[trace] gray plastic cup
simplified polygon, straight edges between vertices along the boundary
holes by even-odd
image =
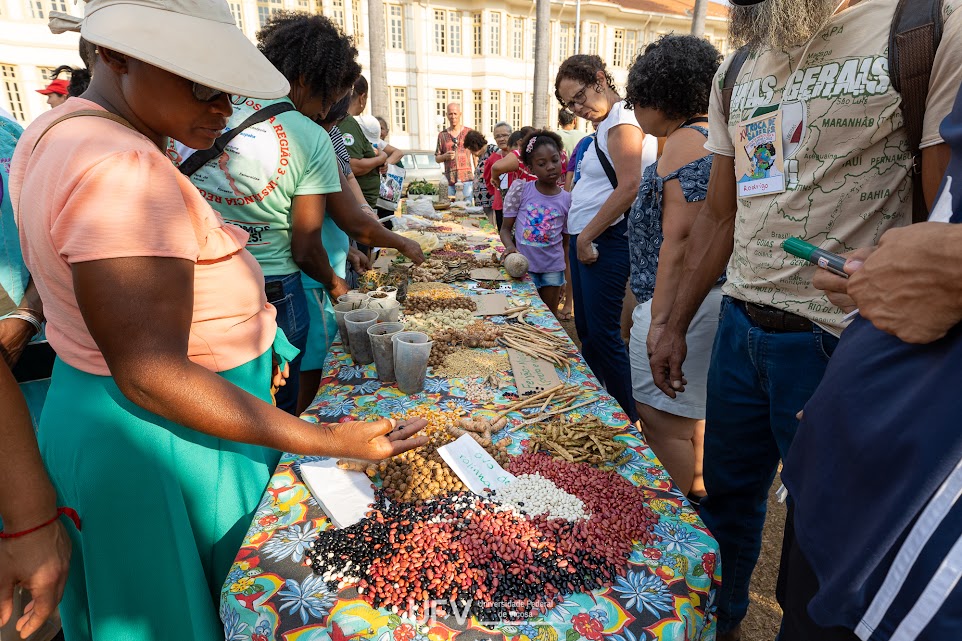
[[[378,323],[367,328],[367,333],[371,342],[375,366],[379,380],[386,383],[396,381],[393,348],[393,335],[404,329],[404,323],[396,322],[386,322]]]
[[[352,309],[363,309],[367,307],[370,296],[369,294],[364,294],[355,291],[351,291],[338,297],[337,301],[339,304],[344,303],[352,303]]]
[[[346,323],[344,318],[346,314],[357,309],[353,302],[336,303],[333,307],[341,341],[345,349],[348,350],[350,346],[349,336]]]
[[[370,339],[366,330],[377,322],[378,314],[375,310],[359,309],[347,313],[344,317],[350,339],[350,351],[352,358],[357,365],[365,365],[373,362],[373,354]]]
[[[390,304],[383,304],[377,308],[372,307],[368,309],[378,312],[378,322],[381,323],[388,322],[393,323],[398,321],[400,317],[400,302],[391,299]]]
[[[422,332],[410,331],[401,331],[392,336],[395,367],[398,388],[405,394],[414,394],[423,390],[426,376],[427,365],[433,344],[428,335]]]

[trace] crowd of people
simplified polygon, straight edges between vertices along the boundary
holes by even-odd
[[[784,613],[780,641],[954,639],[961,602],[962,450],[953,398],[962,341],[958,222],[962,222],[962,53],[957,0],[933,1],[935,29],[925,93],[901,83],[899,63],[910,68],[926,47],[900,50],[898,0],[739,0],[731,9],[731,38],[740,48],[726,58],[700,37],[667,35],[648,45],[633,62],[623,96],[600,56],[576,54],[560,64],[553,87],[560,107],[558,131],[496,123],[490,137],[465,125],[459,103],[449,103],[435,152],[450,197],[474,203],[487,213],[509,255],[522,254],[541,298],[562,321],[573,317],[585,362],[645,439],[720,545],[721,583],[709,609],[721,641],[739,641],[771,488],[782,463],[788,503],[777,596]],[[183,638],[220,638],[217,602],[223,581],[280,452],[380,460],[422,445],[424,421],[312,425],[295,418],[314,399],[336,330],[333,307],[376,248],[393,247],[416,263],[424,259],[419,246],[379,222],[381,171],[401,160],[384,119],[365,115],[370,89],[351,41],[326,17],[293,12],[274,14],[252,47],[221,0],[175,3],[161,12],[151,0],[88,0],[81,28],[81,54],[90,71],[60,69],[44,92],[53,109],[26,128],[0,117],[3,263],[0,318],[0,461],[0,627],[11,617],[13,586],[26,588],[34,599],[15,625],[24,636],[39,628],[59,602],[66,639],[160,638],[172,618]],[[785,253],[780,243],[794,236],[847,258],[843,273],[833,273]],[[157,34],[166,31],[188,35],[176,49]],[[128,590],[150,575],[154,591]]]

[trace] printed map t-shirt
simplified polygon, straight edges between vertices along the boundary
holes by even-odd
[[[344,143],[352,159],[359,159],[372,158],[378,154],[365,135],[361,127],[354,117],[348,115],[338,126],[342,134]],[[355,173],[355,177],[368,205],[375,209],[380,190],[380,173],[376,168],[361,176]]]
[[[910,223],[912,206],[911,159],[900,106],[901,98],[891,85],[887,52],[891,21],[898,0],[865,0],[835,15],[810,43],[784,51],[767,50],[749,56],[739,74],[732,96],[731,118],[728,127],[711,126],[706,149],[730,157],[747,152],[734,135],[739,123],[780,110],[785,192],[739,198],[735,224],[734,250],[727,268],[728,279],[723,291],[735,298],[788,311],[803,316],[836,333],[842,330],[843,312],[811,285],[816,267],[786,253],[780,243],[793,235],[836,253],[878,244],[881,234],[889,228]],[[921,147],[941,144],[938,126],[951,108],[962,77],[961,17],[954,14],[961,1],[944,0],[944,32],[932,71]],[[724,120],[721,87],[732,57],[727,58],[715,76],[709,117],[714,124]]]
[[[299,272],[291,253],[292,224],[291,207],[294,196],[332,193],[340,191],[339,170],[330,137],[324,129],[294,109],[245,129],[228,144],[225,153],[207,163],[191,176],[191,180],[214,209],[218,211],[226,222],[242,227],[251,235],[246,248],[255,256],[267,276],[285,275]],[[235,106],[227,128],[234,128],[256,111],[278,102],[291,102],[286,98],[275,100],[249,99],[243,105]]]

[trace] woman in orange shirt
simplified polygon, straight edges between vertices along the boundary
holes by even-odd
[[[24,133],[11,166],[11,195],[19,218],[23,254],[44,302],[48,339],[59,355],[37,438],[59,500],[79,512],[82,531],[68,525],[74,552],[61,614],[67,638],[212,639],[223,635],[217,607],[222,584],[281,452],[380,460],[422,444],[422,420],[393,433],[394,421],[313,426],[270,405],[272,358],[279,355],[274,308],[265,301],[263,272],[245,247],[247,233],[223,223],[201,194],[164,156],[168,136],[196,149],[210,148],[231,115],[231,94],[272,99],[289,93],[288,81],[242,36],[224,0],[91,0],[86,3],[82,35],[99,48],[89,91],[38,118]]]

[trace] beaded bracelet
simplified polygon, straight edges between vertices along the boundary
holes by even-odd
[[[31,528],[17,532],[11,533],[7,533],[0,528],[0,539],[10,539],[19,538],[25,536],[41,529],[57,521],[62,514],[68,516],[74,524],[79,532],[81,529],[81,521],[77,512],[73,509],[69,507],[59,507],[55,516],[41,524]]]
[[[39,335],[42,330],[42,325],[38,318],[31,314],[20,310],[18,310],[3,317],[3,319],[18,319],[27,322],[33,326],[35,330],[34,336]]]

